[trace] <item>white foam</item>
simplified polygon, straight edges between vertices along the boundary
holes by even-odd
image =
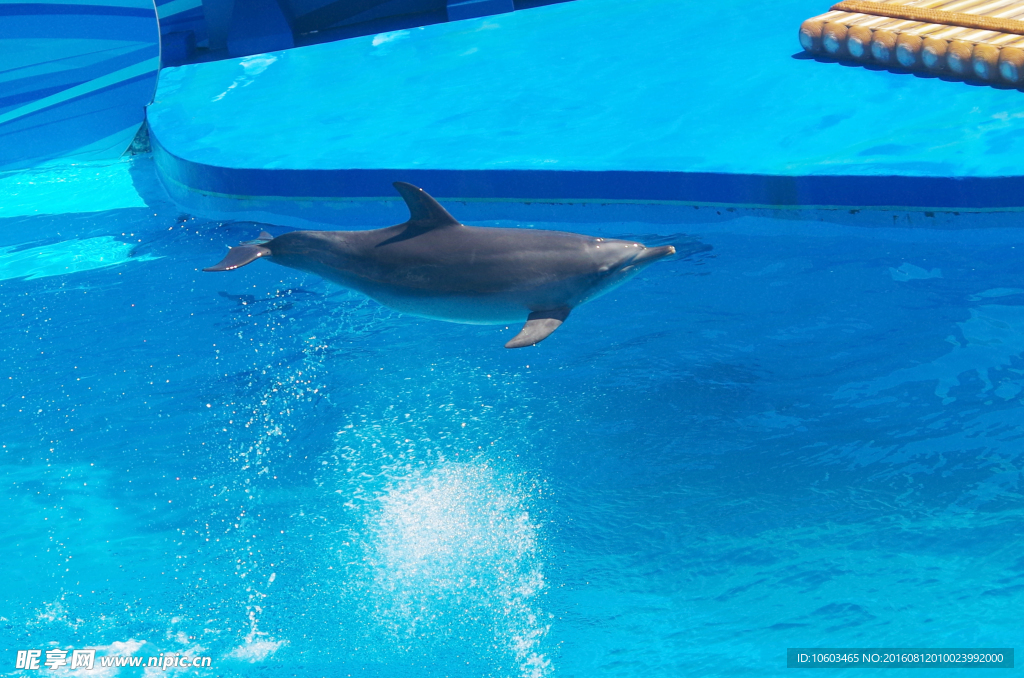
[[[276,641],[263,639],[244,643],[238,646],[224,656],[228,658],[254,663],[261,662],[270,657],[279,649],[287,643],[287,641]]]
[[[376,618],[401,644],[424,634],[440,638],[467,624],[491,636],[495,646],[512,654],[525,677],[538,678],[549,672],[551,662],[537,651],[549,627],[540,622],[534,600],[546,586],[538,553],[538,527],[532,521],[523,499],[508,478],[502,477],[484,462],[463,463],[442,461],[432,468],[415,471],[394,483],[380,498],[368,521],[370,543],[366,559],[372,570],[372,586]]]

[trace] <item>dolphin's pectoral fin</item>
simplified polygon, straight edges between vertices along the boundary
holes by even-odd
[[[270,255],[271,251],[267,248],[257,244],[243,244],[236,247],[232,247],[225,258],[217,264],[203,269],[203,271],[212,272],[230,271],[250,263],[255,260],[261,257]]]
[[[556,309],[529,313],[527,321],[520,332],[504,346],[507,348],[517,348],[535,345],[546,338],[560,326],[570,313],[571,309],[566,307]]]
[[[393,185],[403,198],[410,212],[410,222],[414,222],[417,229],[428,230],[435,228],[449,226],[460,226],[461,224],[453,217],[432,197],[424,190],[411,184],[403,182],[394,182]]]

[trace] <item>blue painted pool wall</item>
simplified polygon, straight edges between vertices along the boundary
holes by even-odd
[[[339,0],[311,9],[294,0],[284,0],[294,16],[293,27],[297,34],[328,31],[341,26],[381,19],[444,10],[446,0]]]
[[[194,0],[195,5],[172,15],[161,12],[161,30],[165,47],[163,64],[170,66],[242,56],[306,45],[510,12],[572,0],[338,0],[324,4],[302,0],[217,0]],[[158,10],[164,7],[176,9],[181,7],[179,0],[158,0]]]
[[[1024,177],[811,176],[784,176],[699,172],[411,169],[263,169],[219,167],[186,160],[169,153],[154,135],[153,147],[159,173],[168,181],[200,194],[211,193],[243,200],[320,200],[390,198],[394,195],[393,181],[406,181],[425,188],[435,196],[466,199],[562,202],[584,201],[663,202],[782,207],[898,208],[950,210],[1024,209]]]
[[[295,45],[292,33],[292,28],[277,0],[240,0],[235,2],[227,38],[227,47],[229,56],[234,57],[243,56],[291,48]]]
[[[515,9],[512,0],[448,0],[447,7],[447,13],[449,20],[455,21],[511,12]]]
[[[391,32],[444,23],[449,21],[445,0],[398,0],[405,11],[397,11],[393,14],[387,13],[397,3],[393,2],[340,22],[327,29],[313,33],[300,34],[296,38],[297,45],[307,45]]]
[[[185,63],[195,53],[197,44],[195,33],[191,30],[179,32],[161,34],[161,66],[171,66]]]
[[[199,0],[183,3],[178,0],[157,0],[156,5],[160,21],[161,43],[161,58],[163,66],[176,66],[187,62],[194,54],[198,45],[208,43],[207,23],[202,2]]]
[[[191,32],[196,42],[202,42],[208,40],[207,25],[203,3],[196,0],[192,6],[183,6],[176,0],[157,0],[157,11],[160,18],[161,34],[165,35],[174,33]]]

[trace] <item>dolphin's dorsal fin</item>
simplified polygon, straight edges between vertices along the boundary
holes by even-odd
[[[517,348],[535,345],[546,338],[560,326],[570,313],[571,309],[566,307],[544,311],[536,311],[529,314],[527,321],[522,329],[515,337],[505,344],[505,348]]]
[[[422,229],[430,229],[449,226],[462,225],[453,217],[432,197],[424,190],[411,184],[403,182],[394,182],[393,185],[401,195],[410,211],[410,222],[416,222],[416,226]]]

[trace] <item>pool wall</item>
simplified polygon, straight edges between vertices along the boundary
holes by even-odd
[[[213,63],[166,69],[148,116],[160,177],[176,201],[190,211],[261,211],[330,221],[339,201],[392,200],[391,181],[411,181],[444,200],[630,204],[673,213],[696,204],[772,208],[864,208],[933,211],[1017,210],[1024,207],[1024,180],[1016,160],[1024,150],[1024,107],[1018,90],[979,87],[894,70],[866,69],[809,57],[799,47],[794,26],[819,5],[808,0],[790,0],[763,10],[729,0],[713,7],[648,0],[623,5],[611,0],[582,0],[502,15],[435,25]],[[717,36],[723,23],[744,39],[744,49],[722,48]]]

